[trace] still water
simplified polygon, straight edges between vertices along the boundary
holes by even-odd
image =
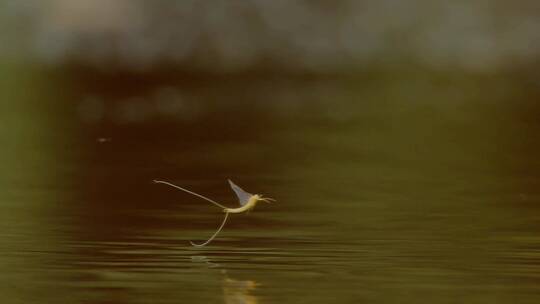
[[[508,79],[476,79],[415,77],[411,79],[367,81],[363,79],[272,80],[244,79],[192,82],[153,80],[117,84],[122,89],[112,90],[109,84],[90,84],[93,80],[21,73],[6,82],[11,89],[2,93],[4,110],[0,117],[2,141],[0,183],[0,291],[3,303],[507,303],[538,303],[540,299],[540,195],[538,106]],[[203,241],[219,226],[223,214],[214,205],[151,181],[161,178],[203,194],[229,206],[236,206],[236,200],[226,181],[229,177],[246,190],[278,199],[274,204],[260,204],[251,213],[233,215],[221,235],[206,248],[191,247],[188,240]]]

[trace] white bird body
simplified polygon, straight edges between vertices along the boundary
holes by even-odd
[[[256,194],[251,196],[246,204],[238,208],[225,208],[223,211],[227,213],[241,213],[249,210],[254,208],[256,204],[262,198],[258,195]]]

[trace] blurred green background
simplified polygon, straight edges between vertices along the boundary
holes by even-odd
[[[539,96],[540,15],[536,1],[453,1],[448,3],[428,1],[280,1],[152,1],[0,0],[0,163],[0,254],[2,303],[484,303],[537,303],[540,299],[540,226]],[[205,240],[221,222],[221,211],[199,199],[152,182],[153,178],[170,181],[230,206],[237,204],[225,180],[229,178],[251,193],[261,193],[279,200],[275,204],[260,206],[250,214],[233,216],[222,234],[207,248],[190,247],[188,240]]]

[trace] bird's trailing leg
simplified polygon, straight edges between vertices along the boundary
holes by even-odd
[[[203,247],[208,244],[217,236],[224,226],[227,220],[229,213],[227,212],[225,212],[225,216],[223,221],[222,223],[216,232],[205,242],[201,244],[197,244],[191,241],[189,242],[195,247]]]

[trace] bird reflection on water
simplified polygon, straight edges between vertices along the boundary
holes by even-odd
[[[223,277],[222,282],[222,286],[225,304],[254,304],[259,303],[257,296],[251,293],[255,290],[260,286],[256,281],[252,280],[238,280],[230,277],[226,269],[221,269],[221,273]],[[221,265],[213,262],[205,256],[192,256],[191,258],[193,262],[204,263],[210,268],[221,268]]]
[[[222,283],[223,281],[223,288],[225,303],[229,304],[238,303],[245,303],[252,304],[259,303],[258,298],[254,295],[250,293],[256,289],[259,285],[255,281],[249,280],[236,280],[228,277],[226,270],[223,270],[224,277]]]

